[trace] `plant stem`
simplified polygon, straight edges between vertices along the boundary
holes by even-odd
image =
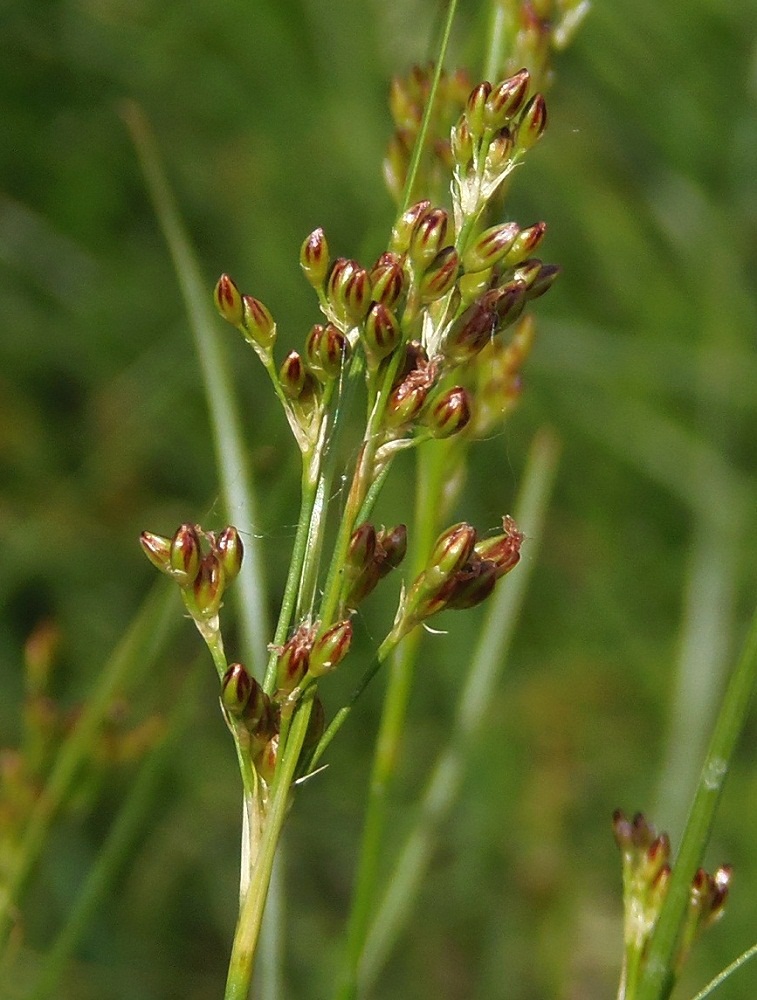
[[[254,966],[255,953],[277,847],[288,808],[290,792],[311,713],[314,688],[310,688],[298,706],[291,725],[285,747],[281,748],[267,810],[258,852],[248,889],[241,906],[233,943],[224,1000],[247,1000]]]
[[[691,880],[701,863],[712,829],[715,813],[736,743],[744,726],[757,674],[757,615],[756,611],[741,655],[727,686],[706,756],[694,800],[690,811],[679,852],[672,871],[670,886],[652,937],[637,994],[628,1000],[666,1000],[673,988],[675,955],[681,924],[689,899]]]

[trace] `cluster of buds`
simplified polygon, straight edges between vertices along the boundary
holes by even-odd
[[[624,908],[624,980],[636,980],[645,960],[649,944],[670,884],[671,874],[671,845],[666,833],[659,834],[640,812],[629,820],[620,809],[613,814],[613,832],[622,857]],[[679,973],[695,939],[723,913],[732,873],[730,866],[722,865],[712,875],[699,868],[692,879],[688,908],[681,931],[675,962],[675,973]]]
[[[382,528],[377,531],[374,526],[366,522],[353,531],[343,571],[341,607],[354,611],[366,596],[372,592],[380,580],[401,563],[407,551],[407,528],[403,523],[390,529]]]
[[[430,97],[434,65],[424,67],[414,66],[406,77],[394,77],[390,86],[389,106],[395,129],[390,139],[383,165],[384,178],[388,189],[398,203],[402,198],[413,150],[419,134],[424,112]],[[429,189],[443,192],[451,165],[449,136],[451,126],[457,118],[471,88],[470,78],[463,69],[453,73],[441,72],[433,106],[426,139],[424,174]]]
[[[475,528],[464,521],[449,528],[438,537],[424,568],[401,601],[391,634],[392,639],[396,641],[422,622],[443,610],[461,610],[471,608],[481,603],[491,594],[497,581],[518,564],[523,536],[517,528],[513,519],[508,515],[503,518],[502,533],[479,541]]]
[[[313,625],[305,622],[300,625],[283,647],[278,650],[275,699],[280,702],[311,681],[317,680],[336,669],[349,651],[353,634],[353,628],[350,619],[344,619],[324,628],[317,623]]]
[[[199,525],[182,524],[171,538],[145,531],[140,535],[140,544],[150,562],[179,585],[185,605],[201,632],[217,631],[217,622],[224,592],[238,575],[241,568],[244,549],[238,530],[230,525],[218,533],[204,531]]]
[[[228,667],[221,680],[221,705],[229,724],[242,736],[251,760],[259,771],[269,771],[269,761],[275,763],[279,726],[279,713],[278,708],[256,680],[241,663],[234,663]]]

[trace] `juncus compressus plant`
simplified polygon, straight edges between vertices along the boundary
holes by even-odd
[[[277,845],[296,784],[312,774],[365,686],[390,657],[400,658],[406,685],[423,626],[441,611],[470,609],[486,600],[519,562],[524,537],[513,517],[503,511],[501,524],[480,532],[467,522],[443,522],[464,481],[466,450],[505,420],[521,391],[521,371],[534,338],[532,302],[551,288],[559,269],[539,256],[547,225],[539,219],[523,223],[508,218],[503,202],[510,178],[545,132],[549,48],[576,25],[585,4],[502,4],[513,20],[512,51],[493,64],[508,71],[476,85],[465,75],[418,70],[392,86],[391,105],[396,125],[383,170],[399,207],[386,245],[375,261],[363,262],[334,255],[324,230],[318,228],[303,239],[299,263],[321,313],[295,350],[279,353],[277,321],[262,302],[223,274],[213,294],[219,314],[240,332],[262,362],[302,461],[300,516],[278,622],[269,640],[267,669],[261,678],[225,653],[220,617],[224,594],[239,572],[244,550],[239,530],[230,526],[217,533],[186,523],[168,537],[145,532],[141,541],[150,560],[179,585],[185,606],[211,652],[219,679],[221,708],[235,744],[243,780],[245,830],[238,920],[227,984],[227,997],[246,997]],[[641,821],[616,816],[615,833],[623,852],[627,915],[622,997],[665,997],[696,933],[721,912],[731,872],[724,866],[711,877],[698,870],[691,885],[692,901],[656,994],[636,992],[653,988],[645,965],[667,892],[669,845]],[[382,525],[372,519],[376,500],[399,452],[417,454],[419,483],[431,500],[427,523]],[[379,797],[369,802],[369,818],[350,927],[342,997],[356,996],[368,911],[375,893],[369,859],[383,821]],[[353,614],[378,586],[390,586],[393,578],[398,594],[396,613],[369,664],[352,662]],[[335,669],[355,671],[355,693],[327,720],[318,690]],[[349,468],[337,467],[337,441],[358,422],[360,443]],[[402,723],[402,698],[390,687],[384,737]],[[348,483],[337,509],[329,503],[339,481]],[[377,762],[378,787],[388,777]]]

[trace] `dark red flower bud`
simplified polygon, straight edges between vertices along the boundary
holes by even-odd
[[[526,150],[532,147],[542,135],[547,125],[547,114],[546,103],[542,94],[536,94],[530,99],[523,112],[518,125],[516,140],[519,149]]]
[[[172,541],[170,538],[147,531],[143,531],[140,536],[140,544],[149,561],[159,570],[169,576],[173,576],[170,558]]]
[[[390,245],[391,251],[401,254],[407,252],[412,234],[417,224],[431,209],[431,201],[425,200],[419,202],[407,209],[394,225]]]
[[[518,224],[513,222],[491,227],[480,234],[464,253],[462,262],[465,272],[476,272],[491,267],[500,261],[509,251],[513,245],[520,231]]]
[[[227,585],[235,580],[241,569],[244,552],[244,548],[241,537],[237,529],[232,526],[228,526],[216,537],[215,550],[225,575],[225,580]]]
[[[471,135],[475,141],[481,138],[486,128],[486,105],[492,90],[491,84],[487,81],[483,81],[475,87],[468,98],[465,113]]]
[[[382,256],[370,273],[370,278],[373,291],[373,299],[390,309],[396,304],[402,293],[404,285],[404,274],[397,255],[387,253]]]
[[[249,295],[244,295],[243,300],[243,309],[242,328],[247,340],[264,351],[269,351],[276,339],[276,325],[269,311],[262,302]]]
[[[495,129],[500,127],[521,110],[526,99],[530,83],[530,75],[525,68],[512,76],[494,86],[486,102],[486,114],[488,126]]]
[[[375,371],[379,366],[382,360],[391,354],[400,342],[401,334],[399,323],[393,313],[385,306],[378,302],[374,302],[368,313],[362,334],[364,343],[367,362],[369,370]]]
[[[442,249],[434,258],[423,275],[419,284],[419,292],[422,304],[427,304],[437,300],[447,294],[454,285],[458,275],[460,264],[456,248],[449,246]]]
[[[447,438],[461,431],[469,423],[471,416],[471,396],[465,388],[458,386],[449,390],[432,403],[423,420],[430,428],[436,438]]]
[[[194,609],[199,617],[205,619],[213,618],[219,612],[224,588],[224,574],[217,556],[213,553],[209,553],[202,559],[197,577],[195,579],[192,590]]]
[[[317,228],[303,242],[300,253],[300,264],[304,274],[310,284],[316,289],[321,288],[328,272],[329,262],[329,250],[326,238],[322,228]]]
[[[241,325],[243,318],[243,306],[241,293],[232,279],[226,274],[222,274],[215,286],[214,293],[214,301],[219,314],[228,322],[235,326]]]
[[[199,571],[202,555],[200,539],[196,527],[190,524],[183,524],[177,530],[171,542],[170,563],[173,577],[180,586],[192,586]]]
[[[279,371],[279,381],[285,395],[295,401],[301,394],[305,385],[307,371],[301,357],[297,351],[291,351],[284,360]]]
[[[424,214],[418,221],[411,234],[408,256],[414,267],[421,272],[425,271],[445,244],[449,222],[448,213],[443,209],[434,209]]]
[[[377,532],[376,541],[376,552],[375,557],[380,576],[383,577],[393,569],[398,567],[404,559],[407,549],[407,527],[402,523],[390,529],[382,529]]]
[[[350,620],[344,620],[333,625],[319,636],[315,641],[310,654],[309,665],[309,673],[316,677],[320,677],[334,670],[347,654],[352,640],[353,628]]]
[[[221,686],[221,700],[224,707],[235,717],[241,717],[249,701],[255,681],[242,664],[236,663],[229,666],[222,679]]]

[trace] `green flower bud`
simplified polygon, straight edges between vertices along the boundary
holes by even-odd
[[[466,308],[482,297],[487,291],[491,290],[494,269],[490,267],[480,271],[462,274],[458,281],[457,287],[460,295],[460,303]]]
[[[507,515],[503,518],[503,532],[497,536],[479,541],[475,547],[476,556],[490,563],[494,566],[497,580],[510,571],[518,562],[520,558],[520,551],[524,536],[517,528],[515,522],[511,516]]]
[[[401,334],[399,323],[393,313],[381,303],[374,302],[368,313],[362,334],[365,347],[366,358],[369,370],[374,371],[378,368],[382,360],[391,354],[400,342]]]
[[[248,342],[266,351],[270,350],[276,338],[276,324],[267,308],[258,300],[252,296],[246,294],[243,298],[243,309],[242,328]]]
[[[502,127],[494,136],[489,144],[486,157],[486,169],[489,175],[496,176],[506,170],[512,158],[514,144],[511,132],[507,127]]]
[[[344,620],[333,625],[319,636],[314,642],[309,659],[309,673],[315,677],[320,677],[334,670],[347,654],[349,650],[353,633],[353,628],[350,620]]]
[[[491,227],[480,234],[470,246],[464,252],[462,262],[465,272],[478,272],[492,267],[505,257],[512,247],[520,232],[520,228],[516,222],[509,222],[504,224]]]
[[[408,257],[415,269],[421,272],[425,271],[434,259],[445,242],[449,221],[447,212],[443,209],[435,209],[426,213],[421,217],[412,231],[408,253]]]
[[[406,253],[409,248],[412,234],[417,224],[431,209],[431,201],[423,200],[408,208],[394,225],[390,245],[390,251],[399,254]]]
[[[542,265],[527,290],[527,296],[528,300],[532,300],[544,294],[552,285],[562,269],[557,265]]]
[[[326,238],[322,228],[317,228],[303,242],[300,252],[300,265],[308,282],[317,290],[321,288],[328,272],[329,264],[329,250]]]
[[[275,734],[266,744],[255,759],[255,768],[263,782],[269,785],[273,782],[275,774],[275,770],[278,757],[279,739],[279,735]]]
[[[180,586],[191,586],[194,582],[199,571],[202,555],[200,539],[195,526],[190,524],[183,524],[177,530],[171,542],[170,556],[171,574]]]
[[[235,326],[241,326],[243,319],[243,308],[242,297],[237,286],[227,274],[222,274],[215,286],[214,293],[214,301],[219,314],[228,322]]]
[[[529,101],[524,110],[519,122],[516,137],[517,147],[521,150],[528,150],[536,143],[545,130],[547,122],[547,114],[546,103],[542,94],[536,94]]]
[[[277,665],[277,697],[281,698],[291,692],[301,681],[308,669],[310,653],[313,645],[314,631],[312,627],[303,622],[284,646],[278,658]]]
[[[199,571],[194,581],[192,590],[193,600],[193,611],[202,619],[209,619],[215,617],[220,609],[225,582],[223,570],[217,557],[214,553],[210,553],[201,560]]]
[[[445,580],[449,578],[462,568],[469,559],[474,550],[477,536],[475,528],[467,522],[460,522],[445,530],[437,539],[427,561],[425,574],[432,573],[441,580]]]
[[[471,135],[474,140],[480,140],[486,129],[486,105],[492,90],[491,84],[487,81],[483,81],[474,88],[468,98],[465,113]]]
[[[140,536],[140,544],[149,561],[159,570],[169,576],[173,576],[170,558],[172,539],[147,531],[143,531]]]
[[[381,578],[400,565],[406,555],[407,547],[407,528],[405,524],[400,524],[391,529],[382,529],[377,532],[375,561]]]
[[[464,114],[451,131],[450,146],[451,154],[454,162],[464,169],[471,163],[473,156],[473,141],[467,119]]]
[[[397,202],[401,201],[406,181],[409,167],[414,136],[409,130],[399,129],[390,137],[382,164],[382,171],[385,183],[390,194]]]
[[[424,421],[430,428],[435,438],[446,438],[458,433],[469,423],[471,416],[471,396],[465,388],[458,386],[447,391],[433,403],[424,416]]]
[[[300,355],[297,351],[291,351],[284,360],[279,371],[279,381],[285,395],[292,400],[298,399],[302,393],[304,388],[307,374],[305,366]]]
[[[492,90],[486,102],[486,120],[489,128],[498,129],[521,110],[526,99],[530,83],[530,75],[525,68],[514,75],[496,85]]]
[[[343,571],[343,602],[347,608],[355,609],[360,603],[375,587],[380,577],[376,557],[377,539],[374,527],[366,522],[358,527],[352,534]]]
[[[496,303],[500,293],[496,290],[490,290],[470,306],[455,320],[447,332],[441,344],[441,354],[455,364],[462,364],[472,359],[496,333],[500,321],[496,309]]]
[[[312,328],[306,341],[306,351],[309,368],[321,383],[325,383],[339,376],[345,361],[350,355],[351,348],[348,340],[342,332],[332,324],[325,325],[315,324]]]
[[[385,253],[379,259],[369,275],[372,287],[374,301],[383,304],[387,309],[392,309],[399,299],[402,293],[404,285],[404,275],[398,254]]]
[[[372,291],[369,277],[367,271],[354,261],[340,257],[333,265],[327,284],[327,296],[336,316],[343,322],[355,325],[363,319],[371,303]]]
[[[398,429],[412,422],[421,412],[431,386],[427,380],[419,380],[414,372],[392,390],[388,400],[385,415],[385,422],[389,428]]]
[[[437,300],[447,294],[453,287],[457,278],[460,264],[458,254],[454,247],[448,246],[443,249],[434,257],[420,281],[419,286],[419,292],[422,304],[427,304]]]
[[[519,285],[527,292],[536,280],[544,265],[538,258],[528,258],[517,266],[514,270],[511,276],[511,280]]]
[[[218,536],[215,543],[214,549],[223,570],[226,584],[231,584],[237,577],[241,569],[244,552],[244,547],[238,530],[232,526],[226,526]]]
[[[516,266],[531,256],[540,244],[546,234],[547,226],[546,222],[540,222],[521,230],[503,259],[504,266],[509,267]]]
[[[423,106],[418,100],[419,95],[411,85],[418,81],[413,78],[406,80],[396,75],[391,81],[389,95],[389,107],[392,119],[399,129],[417,129],[422,118]]]
[[[249,701],[253,688],[254,680],[241,663],[234,663],[225,671],[221,684],[221,700],[224,707],[230,714],[236,717],[241,717]]]

